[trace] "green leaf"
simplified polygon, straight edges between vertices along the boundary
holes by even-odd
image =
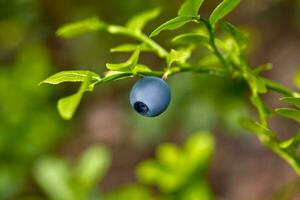
[[[263,64],[258,66],[254,68],[254,72],[257,74],[260,74],[261,72],[271,70],[273,67],[274,66],[270,63],[265,63],[267,64]]]
[[[150,37],[153,37],[158,35],[161,31],[166,30],[173,30],[177,29],[181,27],[187,23],[193,21],[194,21],[194,19],[193,17],[185,16],[179,16],[177,17],[172,19],[164,23],[154,30],[150,35]]]
[[[186,0],[182,5],[178,12],[178,16],[194,16],[192,17],[198,16],[198,12],[200,8],[204,1],[205,0]]]
[[[44,83],[51,84],[58,84],[64,82],[82,82],[82,83],[78,92],[72,95],[60,99],[57,106],[60,114],[64,119],[68,120],[72,118],[80,102],[84,92],[88,91],[92,91],[94,87],[94,84],[101,81],[101,79],[99,75],[93,72],[84,70],[78,70],[76,71],[63,71],[56,74],[48,78],[40,83],[40,84]]]
[[[137,65],[139,57],[140,52],[140,48],[136,48],[136,49],[129,59],[126,61],[122,63],[114,64],[106,64],[106,67],[110,70],[114,71],[123,70],[131,70]]]
[[[300,109],[300,97],[283,97],[285,98],[281,98],[281,100],[287,103],[294,105]]]
[[[233,25],[228,22],[222,21],[221,26],[221,27],[223,30],[224,31],[231,35],[238,45],[241,51],[247,47],[247,37],[244,32],[243,32]]]
[[[195,133],[189,137],[185,143],[184,149],[186,154],[187,154],[188,162],[191,168],[191,169],[195,170],[198,167],[202,168],[207,164],[213,153],[214,149],[214,143],[215,145],[214,139],[211,133],[202,131],[203,132],[199,132]]]
[[[72,23],[67,24],[63,26],[56,31],[56,35],[60,37],[68,39],[76,36],[86,32],[97,31],[106,29],[106,24],[98,19],[97,17],[93,17],[91,18],[90,18],[79,21]]]
[[[103,197],[101,200],[151,200],[155,199],[151,193],[151,192],[150,188],[147,187],[137,183],[138,184],[127,184],[124,186],[119,187],[108,192],[105,192],[104,196],[100,196]]]
[[[300,71],[298,71],[295,76],[294,79],[295,84],[299,89],[300,87]]]
[[[189,48],[184,48],[176,50],[172,49],[171,52],[168,54],[167,59],[167,64],[169,68],[174,62],[176,62],[180,64],[185,64],[187,59],[190,57],[191,53],[191,49]]]
[[[292,119],[296,121],[300,122],[300,110],[289,108],[280,108],[275,110],[277,114],[278,114],[284,117]]]
[[[35,166],[33,171],[34,177],[37,181],[38,183],[45,192],[45,193],[49,195],[50,199],[74,199],[75,197],[72,190],[71,189],[69,183],[69,179],[71,175],[69,170],[66,164],[63,160],[61,160],[54,158],[46,158],[44,159],[39,161]]]
[[[251,89],[253,95],[255,96],[259,93],[266,93],[267,91],[267,90],[264,80],[260,78],[260,77],[249,71],[244,73],[244,76],[248,83]]]
[[[93,86],[91,82],[91,77],[87,77],[82,83],[77,93],[74,94],[70,96],[62,98],[58,101],[57,107],[60,114],[64,119],[69,120],[72,118],[81,100],[84,93],[84,92],[93,90]]]
[[[147,184],[155,184],[160,173],[161,169],[161,168],[157,162],[153,159],[148,159],[150,160],[146,160],[139,164],[136,169],[136,174],[139,180],[144,183]]]
[[[207,36],[197,33],[185,33],[187,34],[182,34],[177,36],[174,38],[173,38],[172,42],[179,44],[191,45],[192,44],[198,45],[199,44],[206,46],[209,44],[209,38]]]
[[[137,74],[143,72],[151,72],[152,71],[149,67],[145,66],[147,65],[137,64],[132,71],[134,73],[132,74]]]
[[[79,162],[74,171],[76,178],[77,183],[75,184],[79,184],[79,189],[82,190],[90,190],[93,186],[94,188],[95,184],[99,182],[106,172],[110,163],[110,155],[108,151],[105,147],[98,145],[99,146],[95,146],[89,147],[89,149],[85,151],[83,155],[81,155]],[[86,191],[84,192],[88,192],[90,191]]]
[[[112,52],[132,52],[136,50],[138,48],[140,48],[141,52],[142,51],[146,52],[155,51],[148,46],[149,45],[144,44],[140,45],[142,44],[122,44],[124,45],[120,45],[109,50]]]
[[[86,80],[89,76],[92,80],[93,81],[98,81],[101,79],[99,75],[93,72],[85,70],[78,70],[74,71],[62,71],[58,73],[57,73],[43,81],[39,84],[47,83],[48,84],[59,84],[63,82],[82,82]]]
[[[267,126],[268,122],[267,123],[267,119],[269,112],[266,106],[262,100],[261,100],[260,96],[256,95],[255,96],[251,96],[250,100],[251,100],[252,103],[258,111],[259,116],[261,120],[261,123],[265,126]]]
[[[154,8],[156,9],[149,10],[141,13],[135,16],[131,19],[130,19],[126,25],[127,28],[138,31],[142,30],[146,24],[146,23],[155,18],[159,15],[160,11],[160,9],[158,8]]]
[[[131,37],[135,39],[140,41],[146,45],[147,45],[152,49],[157,52],[159,56],[163,58],[167,55],[167,51],[164,49],[162,47],[152,40],[147,36],[142,33],[138,33],[125,27],[115,25],[112,25],[108,26],[108,32],[112,34],[118,34]]]
[[[178,167],[179,166],[177,166],[180,161],[181,158],[182,160],[183,153],[181,149],[177,146],[174,144],[170,143],[166,143],[161,145],[157,148],[156,153],[157,159],[160,163],[161,164],[170,169],[174,169]]]
[[[287,96],[299,96],[299,94],[298,93],[293,91],[282,85],[269,79],[263,78],[261,76],[261,79],[267,87],[275,91],[277,91],[277,92]]]
[[[123,79],[128,78],[133,76],[133,73],[132,72],[124,71],[109,71],[105,73],[105,77],[100,81],[104,83],[111,81]]]
[[[272,131],[267,128],[259,123],[247,118],[243,118],[239,121],[241,125],[241,126],[251,132],[253,132],[264,141],[266,142],[272,137],[276,134],[272,132]]]
[[[291,151],[296,152],[300,144],[300,133],[297,134],[297,135],[287,140],[281,142],[280,145],[281,148],[288,149],[293,150]]]
[[[223,0],[214,10],[210,16],[209,19],[210,24],[213,26],[220,20],[223,18],[233,10],[240,2],[240,0]]]
[[[62,118],[67,119],[65,120],[70,120],[73,116],[82,98],[83,94],[81,93],[77,93],[70,96],[62,98],[58,101],[58,103],[57,107],[60,114]]]

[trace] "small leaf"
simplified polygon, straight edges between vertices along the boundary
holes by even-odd
[[[203,132],[198,132],[189,137],[187,141],[185,143],[184,149],[186,154],[188,158],[188,162],[190,165],[194,165],[195,166],[190,166],[193,170],[197,167],[201,167],[205,166],[208,161],[211,157],[213,153],[214,149],[214,143],[215,145],[214,139],[211,133],[202,131]],[[203,165],[204,166],[199,166],[199,165]]]
[[[150,160],[146,160],[139,164],[136,169],[136,174],[140,182],[147,184],[154,184],[157,182],[157,178],[158,180],[160,174],[161,168],[157,162],[153,159],[148,159]]]
[[[178,16],[198,16],[198,12],[200,8],[204,1],[205,0],[186,0],[182,5],[178,12]]]
[[[228,22],[222,21],[221,26],[221,27],[223,30],[224,31],[231,35],[238,45],[240,49],[241,50],[245,49],[247,45],[247,37],[244,32],[243,32],[233,25]]]
[[[254,72],[257,74],[260,74],[261,72],[271,70],[273,67],[274,66],[270,63],[265,63],[267,64],[263,64],[258,66],[254,68]]]
[[[154,8],[156,9],[149,10],[141,13],[135,16],[131,19],[130,19],[126,25],[126,27],[130,29],[139,31],[143,29],[146,24],[146,23],[155,18],[159,15],[160,11],[160,9],[158,8]]]
[[[117,80],[123,79],[127,78],[132,77],[133,73],[132,72],[124,71],[109,71],[105,73],[105,77],[100,81],[104,83],[107,82]]]
[[[137,64],[132,71],[134,73],[132,74],[137,74],[143,72],[151,72],[152,71],[149,67],[145,66],[147,65]]]
[[[206,46],[209,44],[209,38],[206,36],[201,34],[195,33],[185,33],[187,34],[182,34],[177,36],[174,38],[173,38],[172,42],[179,44],[184,44],[189,45],[193,44],[197,45],[200,44]]]
[[[280,143],[280,147],[285,149],[289,149],[293,151],[294,152],[296,152],[300,144],[300,133],[297,134],[297,135],[287,140],[285,140]]]
[[[180,163],[180,159],[182,159],[183,153],[181,149],[177,146],[174,144],[170,143],[166,143],[159,146],[156,151],[157,160],[165,167],[169,169],[175,169],[179,166],[176,166]]]
[[[166,30],[173,30],[177,29],[181,27],[187,23],[193,21],[194,21],[194,19],[193,17],[183,16],[179,16],[177,17],[172,19],[164,23],[154,30],[150,35],[150,37],[153,37],[158,35],[161,31]]]
[[[45,192],[49,197],[51,199],[74,199],[75,197],[72,190],[69,184],[69,179],[71,175],[66,163],[61,160],[54,158],[45,158],[45,159],[38,161],[33,171],[34,177],[38,183]]]
[[[99,182],[106,172],[108,167],[110,163],[110,155],[106,148],[102,146],[98,145],[98,146],[89,147],[81,156],[79,162],[74,171],[77,180],[80,187],[80,190],[89,190],[95,186],[95,184]],[[89,192],[91,191],[87,191],[85,192]]]
[[[253,132],[262,139],[268,140],[270,137],[270,136],[272,137],[276,134],[264,126],[258,123],[259,122],[255,122],[252,120],[247,118],[243,118],[239,120],[239,121],[242,127],[246,129],[251,132]],[[268,137],[263,137],[266,136]]]
[[[253,95],[255,96],[259,93],[265,93],[267,92],[267,88],[266,88],[264,80],[262,79],[258,76],[253,73],[248,71],[244,73],[244,76],[248,83],[251,89]]]
[[[67,120],[70,120],[73,116],[80,102],[82,97],[82,93],[77,93],[70,96],[62,98],[58,101],[58,110],[61,116],[62,117]]]
[[[288,149],[293,143],[294,142],[294,138],[290,138],[292,139],[285,140],[281,142],[280,142],[279,146],[284,149]]]
[[[131,70],[137,65],[139,57],[140,52],[140,48],[137,48],[128,60],[122,63],[114,64],[106,64],[106,67],[110,70],[114,71],[123,70]]]
[[[72,23],[67,24],[63,26],[56,31],[56,35],[60,37],[68,39],[76,36],[86,32],[103,30],[106,29],[106,24],[98,19],[97,17],[93,17],[91,18],[90,18],[79,21]]]
[[[141,33],[137,33],[125,27],[115,25],[112,25],[108,26],[108,32],[112,34],[118,34],[131,37],[137,40],[138,40],[146,45],[148,45],[152,50],[157,52],[159,56],[163,58],[167,55],[167,51],[155,42],[145,35]]]
[[[299,96],[299,94],[298,93],[291,90],[280,84],[269,79],[263,78],[261,76],[261,79],[264,83],[266,85],[273,90],[278,92],[279,93],[283,94],[287,96]]]
[[[84,81],[83,81],[78,92],[70,96],[62,98],[58,101],[57,107],[60,114],[64,119],[69,120],[72,118],[81,100],[84,93],[84,92],[93,90],[92,89],[91,84],[91,78],[89,77]]]
[[[167,64],[169,68],[174,62],[176,62],[180,64],[185,64],[187,59],[190,57],[191,53],[191,49],[189,48],[184,48],[176,50],[172,49],[171,52],[168,54],[167,59]]]
[[[294,82],[297,87],[300,88],[300,71],[298,71],[295,76],[294,78]]]
[[[99,75],[93,72],[85,70],[78,70],[74,71],[62,71],[58,73],[57,73],[43,81],[39,84],[47,83],[48,84],[59,84],[63,82],[82,82],[86,80],[88,76],[89,78],[90,76],[93,81],[98,81],[101,79]]]
[[[285,97],[281,99],[283,101],[290,104],[294,105],[300,109],[300,97]]]
[[[138,48],[140,48],[141,52],[142,51],[146,52],[155,51],[149,47],[149,46],[145,44],[139,45],[141,44],[122,44],[124,45],[120,45],[109,50],[112,52],[132,52],[136,50]]]
[[[214,26],[217,22],[223,18],[233,10],[240,2],[240,0],[223,0],[214,10],[210,16],[209,21],[212,26]]]
[[[284,117],[292,119],[296,121],[300,122],[300,110],[289,108],[280,108],[275,110],[277,114],[278,114]]]
[[[265,104],[264,103],[261,99],[259,95],[252,95],[250,98],[250,99],[252,103],[256,108],[258,110],[259,116],[261,120],[262,125],[263,125],[267,126],[268,122],[267,123],[267,119],[269,112]]]

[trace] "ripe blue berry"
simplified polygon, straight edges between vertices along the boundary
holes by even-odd
[[[136,82],[131,91],[130,96],[130,102],[135,111],[144,116],[150,117],[154,117],[159,115],[166,110],[170,102],[171,96],[170,89],[166,82],[163,79],[155,77],[145,77]]]

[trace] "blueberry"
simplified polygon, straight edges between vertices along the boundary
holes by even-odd
[[[145,77],[136,82],[131,91],[130,96],[130,102],[135,111],[144,116],[150,117],[154,117],[159,115],[166,110],[170,102],[171,96],[170,89],[166,82],[163,79],[155,77]]]

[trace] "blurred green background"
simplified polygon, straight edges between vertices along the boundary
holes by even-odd
[[[146,28],[146,33],[150,33],[156,26],[175,15],[182,1],[174,0],[144,0],[104,1],[88,0],[84,1],[66,0],[0,0],[0,200],[31,199],[77,200],[86,199],[121,199],[170,199],[197,200],[222,199],[229,200],[299,199],[299,180],[292,170],[281,160],[259,144],[255,137],[244,132],[240,127],[237,120],[253,113],[246,98],[247,88],[244,82],[239,83],[204,75],[184,74],[170,78],[169,82],[172,90],[173,99],[170,108],[162,116],[152,119],[143,118],[134,113],[128,102],[128,95],[131,87],[135,80],[125,80],[97,87],[95,91],[86,95],[74,119],[66,122],[60,118],[56,109],[56,99],[76,91],[76,86],[65,84],[58,89],[48,86],[38,86],[39,81],[60,70],[89,69],[99,73],[104,71],[105,62],[124,60],[124,55],[109,53],[109,49],[128,39],[104,33],[89,33],[74,39],[66,41],[55,37],[56,29],[66,23],[93,16],[97,16],[104,21],[115,24],[123,24],[132,16],[142,11],[156,7],[163,7],[161,17],[151,22]],[[269,62],[274,63],[274,69],[265,75],[294,89],[293,76],[299,71],[300,57],[300,0],[252,0],[242,2],[235,12],[227,18],[250,34],[248,57],[253,66]],[[275,118],[271,120],[274,129],[284,133],[283,138],[299,129],[299,125]],[[142,61],[152,66],[162,66],[161,60],[150,54],[145,54]],[[218,2],[207,0],[201,12],[203,16],[208,15]],[[272,93],[263,98],[273,107],[279,106],[278,97]],[[169,36],[167,31],[157,38],[158,42],[166,46],[170,45]],[[198,133],[199,130],[211,131]]]

